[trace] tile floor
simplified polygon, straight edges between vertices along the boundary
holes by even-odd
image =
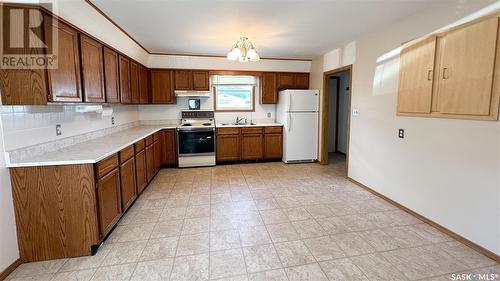
[[[500,265],[437,231],[433,228],[346,180],[343,160],[337,157],[331,165],[306,164],[286,165],[279,163],[224,165],[208,168],[176,169],[163,169],[122,219],[95,256],[23,264],[7,278],[13,280],[167,280],[175,281],[196,280],[256,281],[305,280],[451,280],[451,273],[490,273],[500,279]]]

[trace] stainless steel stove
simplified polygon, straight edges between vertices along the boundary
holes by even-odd
[[[182,119],[181,124],[177,128],[178,159],[179,167],[215,166],[215,130],[214,111],[182,111]]]

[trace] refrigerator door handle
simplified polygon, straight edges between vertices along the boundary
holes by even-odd
[[[287,131],[290,131],[291,127],[291,120],[290,115],[292,114],[288,112],[287,115]]]
[[[292,95],[288,94],[288,98],[287,111],[290,111],[291,107],[291,103]]]

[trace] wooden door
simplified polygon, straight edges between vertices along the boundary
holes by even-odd
[[[485,116],[490,114],[490,105],[492,94],[492,89],[498,29],[498,18],[494,17],[453,31],[446,34],[441,38],[442,42],[440,50],[441,54],[438,96],[438,112],[446,114],[475,115]]]
[[[101,238],[105,236],[113,227],[119,219],[122,213],[121,201],[120,182],[120,174],[118,168],[115,169],[97,181],[97,198],[98,200],[99,212],[100,230]]]
[[[192,88],[192,72],[188,70],[175,70],[174,73],[174,89],[177,90],[191,90]]]
[[[137,193],[140,194],[144,189],[147,185],[148,181],[147,182],[146,163],[146,159],[145,150],[143,149],[137,153],[135,157],[136,161],[136,169],[137,189]]]
[[[242,134],[241,141],[241,159],[244,160],[255,160],[262,159],[263,157],[263,135],[261,134]]]
[[[139,91],[140,101],[139,99],[140,104],[148,104],[149,100],[149,90],[148,75],[148,71],[146,67],[140,66],[139,71]]]
[[[120,165],[121,187],[121,193],[122,211],[126,211],[133,202],[137,196],[136,179],[136,171],[135,158],[133,157]]]
[[[139,104],[140,102],[139,78],[139,66],[136,62],[130,61],[130,86],[131,98],[132,104]]]
[[[104,103],[105,101],[104,76],[103,47],[103,45],[96,41],[84,35],[80,35],[81,68],[83,97],[85,102]]]
[[[120,95],[121,103],[124,104],[129,104],[133,101],[132,100],[130,89],[130,63],[129,59],[120,55],[119,58],[119,66],[120,72],[119,70],[120,90]]]
[[[146,168],[147,182],[149,183],[153,178],[155,174],[155,163],[154,150],[154,146],[152,145],[148,145],[145,150],[146,154]]]
[[[264,158],[267,159],[281,159],[282,157],[282,153],[283,149],[282,144],[282,134],[265,134],[264,137],[264,143],[265,147],[264,152],[265,153]]]
[[[105,89],[106,103],[120,103],[119,76],[119,59],[118,54],[114,51],[104,46],[103,52],[104,66]]]
[[[292,73],[278,73],[278,80],[277,85],[278,83],[278,89],[293,89],[294,87],[294,74]]]
[[[226,161],[236,161],[240,160],[241,145],[240,144],[240,128],[218,128],[217,131],[216,143],[217,147],[216,155],[217,161],[221,162]]]
[[[433,88],[433,76],[435,55],[436,43],[436,38],[432,37],[407,47],[402,50],[400,56],[399,83],[397,107],[398,113],[430,113],[431,109],[431,105]]]
[[[309,74],[307,73],[295,73],[294,76],[294,88],[297,89],[309,89]]]
[[[278,101],[277,77],[276,73],[268,72],[266,72],[262,74],[261,85],[261,104],[276,104]]]
[[[153,104],[175,104],[176,102],[175,95],[173,91],[173,71],[169,70],[151,70],[151,100]]]
[[[162,153],[162,164],[167,165],[174,165],[176,164],[178,159],[177,156],[177,148],[175,130],[171,129],[167,130],[163,130],[163,140],[162,144],[163,148]]]
[[[57,28],[58,38],[57,43],[58,53],[57,68],[52,69],[48,69],[48,77],[50,94],[49,99],[55,102],[82,102],[80,67],[78,32],[67,25],[59,21],[57,26],[53,26]]]
[[[154,172],[155,174],[161,169],[162,161],[162,157],[161,142],[160,140],[153,142],[154,156]]]
[[[209,75],[208,71],[192,71],[192,89],[195,90],[208,91],[209,89]]]

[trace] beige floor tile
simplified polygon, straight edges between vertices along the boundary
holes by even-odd
[[[266,199],[254,200],[258,210],[262,210],[279,209],[280,207],[274,198],[268,198]]]
[[[302,238],[309,238],[322,236],[327,235],[327,233],[315,220],[309,219],[310,220],[296,221],[292,222],[292,224],[297,232],[300,236]]]
[[[183,257],[177,257],[174,259],[174,263],[170,277],[170,281],[201,281],[209,279],[209,257],[208,253],[203,254]]]
[[[51,281],[54,277],[55,274],[41,274],[39,275],[33,276],[17,277],[13,277],[7,276],[9,277],[5,280],[12,281]]]
[[[404,247],[399,241],[394,239],[390,236],[381,230],[378,229],[374,230],[370,230],[357,233],[377,251],[388,251]]]
[[[243,248],[243,251],[245,259],[247,270],[250,273],[257,272],[274,269],[281,268],[282,266],[277,253],[273,245],[271,244],[264,245],[259,245]]]
[[[161,221],[157,223],[153,229],[153,230],[150,237],[151,239],[158,238],[170,237],[175,236],[179,236],[181,233],[182,228],[183,224],[183,220],[168,220],[166,221]]]
[[[320,267],[317,263],[312,263],[314,264],[310,264],[293,267],[287,268],[285,270],[288,277],[289,281],[329,281]]]
[[[288,267],[311,263],[316,261],[314,257],[304,243],[298,239],[297,241],[286,242],[280,243],[275,244],[276,250],[282,263],[284,267]]]
[[[112,248],[114,244],[104,244],[99,247],[97,253],[93,256],[87,256],[68,259],[66,263],[62,267],[58,272],[71,271],[82,270],[87,269],[96,268],[100,266],[109,252]]]
[[[340,217],[346,227],[351,231],[359,231],[372,229],[376,228],[376,225],[363,214],[352,214],[354,215],[349,215]]]
[[[181,220],[185,218],[187,207],[181,206],[183,207],[167,208],[163,209],[163,210],[159,218],[160,221],[175,220]]]
[[[392,280],[396,281],[398,280],[402,281],[407,279],[404,274],[400,272],[388,261],[380,254],[370,254],[368,255],[352,257],[351,259],[356,266],[371,280]]]
[[[178,237],[166,237],[168,238],[153,239],[149,240],[141,255],[140,260],[143,261],[160,259],[171,258],[175,256],[176,249],[178,241]]]
[[[97,270],[91,280],[94,281],[125,281],[129,280],[132,275],[136,265],[135,263],[128,263],[130,264],[125,264],[110,266],[102,267]]]
[[[399,227],[394,227],[383,229],[383,232],[391,236],[393,240],[397,241],[397,244],[404,248],[414,247],[432,243],[424,238],[416,233],[413,229],[408,226],[397,226]]]
[[[258,245],[271,243],[271,239],[265,226],[256,226],[254,227],[244,228],[239,230],[240,240],[241,238],[241,243],[243,247]]]
[[[298,221],[302,220],[311,219],[312,217],[307,211],[304,207],[295,207],[291,208],[283,209],[283,211],[287,216],[290,221]]]
[[[85,270],[74,271],[68,272],[64,272],[56,273],[51,281],[87,281],[91,280],[97,269],[87,269]]]
[[[205,217],[201,218],[197,218],[185,219],[184,222],[181,235],[195,234],[197,233],[208,232],[210,229],[210,218],[208,217]]]
[[[142,240],[140,241],[126,242],[113,244],[110,251],[103,261],[102,266],[105,266],[121,264],[136,262],[140,259],[139,258],[147,243],[147,240]]]
[[[68,259],[61,259],[57,260],[53,260],[37,262],[28,263],[22,264],[13,271],[10,276],[14,278],[34,276],[48,274],[52,274],[57,272],[65,263]]]
[[[211,210],[210,208],[210,204],[206,204],[208,205],[196,205],[188,206],[186,210],[185,218],[193,218],[206,217],[210,217]]]
[[[302,206],[301,202],[298,200],[293,196],[279,196],[275,198],[275,199],[278,205],[282,208],[287,208],[298,207]]]
[[[223,231],[210,232],[210,251],[216,251],[237,248],[241,247],[241,244],[239,236],[239,232],[236,230],[221,230]]]
[[[153,223],[157,222],[160,217],[162,210],[157,209],[155,210],[131,210],[127,212],[123,218],[119,221],[118,225],[137,224]]]
[[[342,219],[342,217],[331,217],[327,218],[317,219],[317,221],[323,228],[328,234],[336,234],[348,232],[349,230],[347,226]]]
[[[266,227],[268,231],[273,242],[283,242],[296,240],[300,238],[300,237],[291,223],[283,223],[281,224],[277,224],[267,225]]]
[[[310,213],[312,217],[316,218],[316,219],[329,217],[333,216],[333,212],[329,209],[327,205],[323,204],[318,204],[314,205],[308,205],[303,207]]]
[[[127,225],[117,226],[108,239],[108,242],[112,243],[127,242],[142,240],[146,240],[150,238],[152,232],[156,224],[157,223],[148,223],[144,224],[133,224]]]
[[[272,209],[270,210],[266,210],[260,211],[260,214],[265,224],[273,224],[289,222],[288,216],[280,209]]]
[[[248,279],[247,275],[238,275],[240,276],[235,276],[223,278],[217,279],[212,279],[210,280],[219,281],[248,281]]]
[[[362,238],[359,234],[355,232],[350,232],[352,233],[347,233],[339,234],[331,236],[347,256],[353,256],[371,253],[375,252],[375,249]]]
[[[368,281],[367,277],[363,273],[351,260],[346,258],[347,259],[340,259],[328,261],[320,262],[321,267],[330,281]]]
[[[140,198],[136,200],[132,207],[133,209],[142,210],[163,209],[165,206],[167,202],[167,198],[153,199],[145,199],[147,198],[141,196]]]
[[[335,240],[328,236],[313,238],[309,239],[305,239],[304,242],[313,255],[317,261],[322,261],[334,259],[343,257],[347,256],[344,253],[336,243]]]
[[[288,281],[288,279],[284,270],[285,269],[275,269],[277,270],[273,270],[249,274],[248,279],[250,281]]]
[[[209,251],[209,234],[208,232],[202,233],[190,235],[184,235],[180,236],[177,248],[176,256],[192,255],[197,254],[204,253]]]
[[[151,261],[139,262],[136,267],[131,279],[131,281],[160,281],[169,279],[173,264],[173,259],[169,258],[170,259],[163,259]]]
[[[460,243],[461,242],[451,241],[453,242],[442,243],[437,246],[463,264],[470,268],[477,268],[490,266],[497,265],[497,263],[491,259],[483,255]]]
[[[245,262],[244,259],[242,249],[238,248],[239,249],[234,249],[218,251],[210,253],[210,278],[213,279],[221,278],[246,274]]]

